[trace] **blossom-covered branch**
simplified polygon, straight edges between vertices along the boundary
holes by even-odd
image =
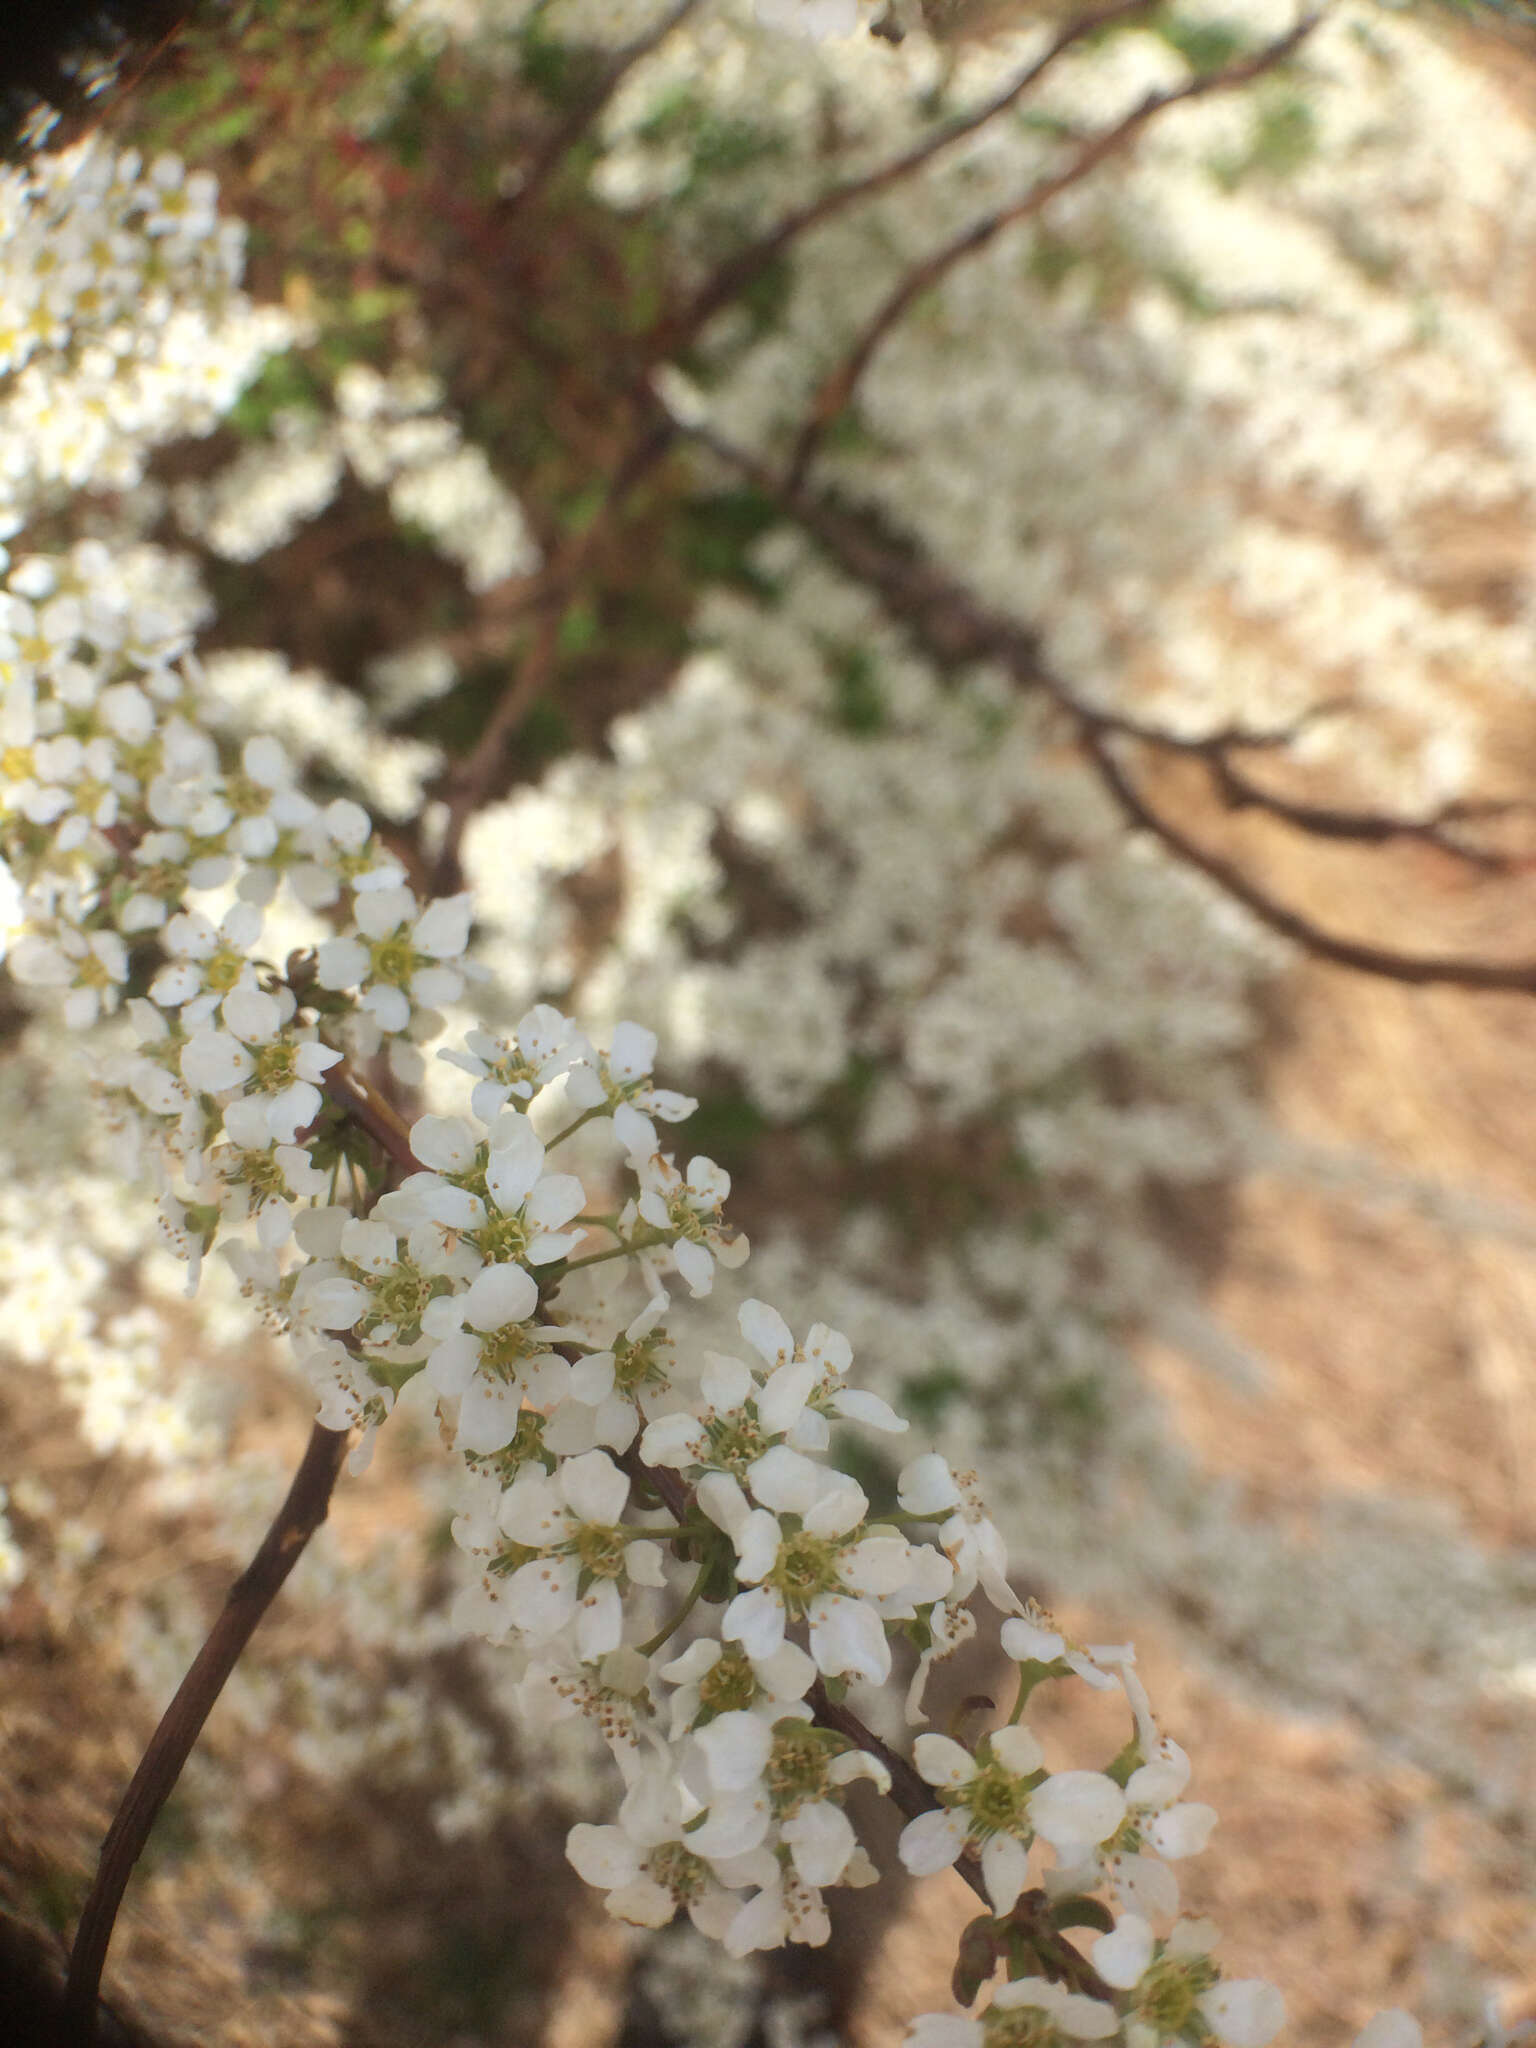
[[[1040,179],[1014,201],[989,211],[918,263],[910,267],[882,301],[836,369],[824,378],[801,428],[794,438],[785,479],[792,489],[801,483],[831,425],[844,413],[876,352],[918,301],[934,289],[953,268],[988,245],[1007,228],[1039,215],[1056,199],[1136,139],[1143,129],[1169,106],[1239,88],[1288,61],[1305,42],[1322,18],[1321,11],[1304,14],[1293,27],[1251,56],[1212,72],[1194,74],[1178,86],[1150,93],[1119,122],[1083,143],[1066,165]]]
[[[778,484],[762,461],[695,419],[684,429],[719,458],[756,479],[852,575],[878,590],[887,609],[942,663],[999,660],[1023,690],[1041,690],[1063,711],[1110,793],[1132,824],[1149,832],[1191,868],[1197,869],[1279,936],[1334,964],[1410,985],[1445,985],[1490,992],[1536,991],[1536,963],[1414,954],[1341,937],[1287,906],[1168,817],[1137,787],[1113,743],[1123,738],[1174,754],[1194,754],[1207,760],[1218,795],[1232,806],[1261,808],[1304,834],[1377,844],[1414,838],[1479,868],[1498,871],[1515,868],[1515,858],[1465,843],[1449,829],[1459,822],[1503,813],[1509,806],[1461,802],[1425,820],[1406,820],[1291,802],[1253,785],[1230,757],[1241,748],[1284,746],[1296,738],[1297,727],[1266,734],[1240,730],[1185,737],[1086,703],[1051,670],[1032,631],[981,604],[955,579],[905,544],[898,550],[880,537],[878,525],[800,485]]]

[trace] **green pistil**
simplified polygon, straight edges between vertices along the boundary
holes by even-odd
[[[679,1843],[664,1843],[650,1853],[646,1863],[647,1874],[682,1904],[703,1894],[710,1875],[706,1863]]]
[[[203,970],[205,983],[209,990],[226,993],[235,986],[246,963],[243,955],[231,947],[220,947],[207,959]]]
[[[514,1324],[488,1334],[482,1340],[480,1352],[481,1364],[488,1374],[505,1383],[510,1383],[516,1376],[521,1365],[535,1349],[535,1342],[522,1326]]]
[[[699,1682],[700,1705],[714,1714],[747,1709],[757,1696],[757,1680],[746,1654],[735,1648],[725,1651]]]
[[[707,1225],[710,1220],[689,1206],[689,1199],[684,1192],[669,1199],[667,1206],[670,1223],[680,1238],[702,1243]]]
[[[247,1150],[240,1153],[240,1163],[234,1178],[248,1186],[257,1200],[287,1196],[288,1190],[285,1175],[273,1152]]]
[[[1157,2029],[1160,2038],[1176,2037],[1198,2017],[1197,1997],[1218,1982],[1219,1971],[1208,1959],[1197,1956],[1180,1958],[1163,1957],[1152,1963],[1135,1989],[1137,2011]]]
[[[481,1189],[470,1188],[487,1200],[488,1221],[482,1228],[468,1235],[490,1264],[520,1263],[526,1251],[530,1233],[520,1215],[509,1216],[496,1211],[493,1200],[487,1199],[482,1185]]]
[[[93,819],[103,799],[108,793],[108,785],[94,778],[86,778],[73,786],[74,808],[81,814]]]
[[[185,889],[185,875],[182,869],[169,862],[156,862],[142,869],[132,877],[134,892],[146,894],[165,903],[180,899]]]
[[[365,842],[364,846],[356,851],[332,849],[327,858],[327,865],[344,879],[350,882],[374,868],[378,861],[377,848],[370,842]]]
[[[766,1447],[766,1439],[754,1420],[728,1423],[717,1422],[708,1426],[707,1431],[715,1462],[739,1475],[762,1454]]]
[[[840,1548],[833,1541],[800,1530],[786,1539],[781,1546],[776,1562],[765,1582],[779,1593],[787,1613],[792,1616],[802,1615],[816,1595],[837,1589]]]
[[[418,966],[418,959],[408,934],[401,931],[375,942],[370,950],[372,965],[371,980],[402,988],[407,987]]]
[[[257,1087],[263,1092],[277,1092],[289,1086],[295,1078],[296,1062],[296,1050],[291,1043],[280,1039],[269,1044],[254,1049]]]
[[[142,785],[153,779],[161,768],[161,750],[157,739],[137,744],[119,744],[117,751],[117,767],[130,774]]]
[[[1000,1834],[1014,1835],[1028,1841],[1031,1834],[1028,1817],[1029,1785],[1000,1763],[993,1761],[982,1765],[971,1779],[948,1796],[944,1803],[964,1807],[970,1818],[971,1832],[983,1839]]]
[[[258,816],[266,810],[272,799],[272,791],[257,783],[241,771],[225,777],[223,792],[226,800],[237,814],[245,817]]]
[[[495,1453],[485,1454],[468,1453],[468,1461],[474,1469],[493,1471],[501,1481],[504,1491],[522,1467],[536,1458],[550,1467],[554,1461],[543,1452],[543,1432],[546,1418],[536,1410],[524,1409],[520,1414],[517,1432],[510,1444]]]
[[[1114,1833],[1103,1846],[1104,1854],[1137,1854],[1143,1847],[1142,1833],[1133,1816],[1128,1813]]]
[[[629,1394],[644,1385],[664,1384],[669,1375],[660,1353],[671,1348],[663,1330],[658,1329],[633,1342],[621,1336],[612,1346],[615,1366],[615,1384],[619,1391]]]
[[[621,1528],[592,1524],[581,1524],[575,1537],[572,1546],[586,1576],[602,1580],[612,1580],[623,1576],[629,1532]]]
[[[402,1260],[381,1277],[354,1270],[356,1278],[371,1292],[373,1307],[364,1327],[384,1322],[394,1325],[397,1338],[412,1339],[419,1331],[419,1318],[428,1302],[448,1287],[448,1281],[423,1274],[407,1260]]]
[[[787,1819],[805,1803],[829,1796],[828,1765],[848,1745],[839,1737],[789,1717],[774,1724],[774,1743],[767,1769],[767,1784],[771,1807],[777,1819]]]
[[[983,2035],[986,2048],[1065,2048],[1065,2043],[1050,2015],[1042,2009],[1029,2007],[1001,2010],[993,2007],[983,2016]]]

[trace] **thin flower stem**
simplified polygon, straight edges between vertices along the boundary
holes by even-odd
[[[608,1106],[604,1104],[586,1110],[547,1143],[546,1152],[552,1151],[595,1117],[609,1113]]]
[[[649,1657],[661,1648],[682,1624],[701,1596],[707,1575],[707,1569],[701,1569],[677,1611],[655,1636],[638,1646],[638,1654]]]
[[[118,1910],[132,1871],[153,1826],[238,1659],[312,1536],[325,1520],[350,1435],[316,1424],[286,1497],[249,1565],[234,1583],[202,1647],[165,1712],[135,1772],[103,1844],[96,1875],[76,1932],[62,2004],[59,2048],[89,2048],[94,2041],[100,1979]]]
[[[1003,230],[1040,214],[1053,200],[1136,139],[1142,129],[1167,107],[1244,84],[1287,61],[1315,28],[1323,12],[1322,6],[1251,57],[1221,70],[1196,75],[1177,88],[1152,92],[1115,125],[1090,138],[1063,168],[1040,179],[1017,199],[972,222],[965,230],[909,269],[871,317],[840,365],[823,380],[794,444],[785,478],[791,490],[801,484],[831,425],[846,410],[874,355],[910,310],[964,260],[986,246]]]
[[[574,1219],[575,1223],[588,1228],[598,1228],[606,1230],[616,1237],[621,1235],[617,1222],[617,1211],[609,1214],[589,1215],[581,1215]]]
[[[567,1274],[576,1270],[614,1259],[633,1255],[635,1248],[627,1243],[621,1243],[615,1247],[566,1262],[563,1272]]]

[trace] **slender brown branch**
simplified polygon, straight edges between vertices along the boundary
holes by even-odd
[[[434,893],[451,893],[462,881],[458,857],[464,829],[490,788],[505,751],[554,674],[561,630],[570,605],[569,591],[551,593],[539,612],[531,640],[519,667],[472,750],[451,777],[447,795],[448,814],[442,845],[433,868]]]
[[[815,1721],[880,1760],[891,1775],[890,1799],[909,1820],[938,1806],[932,1791],[910,1762],[878,1737],[846,1704],[830,1700],[823,1682],[818,1678],[807,1695]],[[1078,1991],[1113,2004],[1113,1994],[1086,1959],[1065,1938],[1028,1894],[1017,1902],[1011,1917],[1027,1921],[1031,1938],[1050,1960],[1057,1979]],[[952,1868],[992,1913],[993,1909],[978,1863],[970,1855],[962,1855]]]
[[[420,1171],[420,1163],[411,1151],[409,1129],[391,1104],[358,1073],[344,1058],[328,1069],[321,1083],[324,1091],[350,1119],[364,1131],[403,1175]]]
[[[876,351],[917,300],[928,294],[959,262],[986,246],[1003,230],[1035,215],[1133,140],[1154,117],[1174,104],[1243,85],[1286,61],[1311,33],[1321,18],[1320,10],[1302,17],[1292,28],[1251,57],[1216,72],[1195,76],[1180,87],[1149,94],[1122,120],[1086,143],[1063,169],[1039,181],[1018,199],[983,216],[907,272],[878,308],[838,367],[824,379],[794,443],[787,472],[789,486],[799,486],[828,429],[846,408]]]
[[[73,1945],[62,2007],[58,2048],[89,2048],[95,2038],[99,1983],[114,1924],[128,1880],[152,1827],[234,1666],[313,1534],[324,1522],[348,1441],[347,1435],[316,1424],[287,1496],[250,1563],[235,1582],[205,1642],[165,1712],[135,1772],[103,1845],[97,1873]]]
[[[832,1700],[822,1679],[816,1679],[806,1696],[817,1724],[841,1736],[882,1763],[890,1775],[889,1799],[908,1820],[938,1807],[939,1803],[911,1762],[882,1740],[846,1703]],[[1059,1979],[1074,1988],[1112,2003],[1112,1993],[1078,1951],[1026,1896],[1014,1909],[1015,1918],[1022,1916],[1030,1922],[1030,1934],[1043,1955],[1048,1956]],[[687,1519],[691,1491],[674,1470],[646,1466],[633,1446],[616,1460],[627,1475],[651,1488],[679,1527]],[[957,1874],[992,1911],[979,1866],[972,1857],[962,1856],[954,1866]]]
[[[677,435],[670,418],[657,416],[648,392],[642,394],[649,408],[642,427],[615,468],[592,520],[547,571],[527,607],[535,616],[534,630],[522,662],[468,756],[449,773],[444,792],[448,812],[442,844],[433,867],[433,890],[443,895],[463,886],[458,854],[465,828],[490,791],[508,747],[555,674],[561,630],[572,605],[580,578],[600,539],[636,485],[667,452]]]
[[[1257,809],[1313,836],[1375,845],[1403,839],[1416,840],[1490,872],[1508,871],[1511,861],[1498,851],[1470,844],[1447,829],[1463,815],[1452,805],[1420,821],[1293,800],[1256,784],[1221,746],[1208,746],[1198,750],[1206,754],[1213,781],[1224,803],[1231,809]]]
[[[1007,669],[1021,689],[1043,690],[1069,719],[1100,776],[1130,822],[1153,834],[1271,929],[1319,958],[1371,975],[1412,985],[1446,984],[1480,992],[1536,992],[1536,964],[1408,954],[1333,935],[1274,899],[1223,857],[1205,848],[1155,808],[1132,781],[1114,752],[1115,739],[1127,739],[1181,753],[1211,754],[1221,747],[1254,743],[1242,728],[1230,728],[1201,740],[1183,739],[1129,718],[1085,704],[1047,665],[1038,638],[1027,626],[986,609],[961,585],[914,548],[897,549],[877,539],[847,512],[802,486],[777,483],[760,460],[705,427],[682,429],[722,460],[750,478],[823,545],[843,570],[878,594],[890,615],[909,630],[928,656],[944,664],[994,660]],[[1419,828],[1406,821],[1386,820],[1376,837],[1428,837],[1440,820]],[[1470,803],[1446,807],[1443,822],[1495,814],[1506,807]],[[1435,842],[1467,859],[1476,858],[1451,837]],[[1307,806],[1297,806],[1289,823],[1307,830]],[[1277,744],[1275,735],[1259,735],[1265,745]]]
[[[1229,862],[1205,848],[1159,812],[1136,787],[1116,757],[1107,735],[1088,729],[1082,739],[1105,784],[1130,821],[1156,836],[1169,850],[1213,881],[1223,892],[1246,907],[1263,924],[1316,957],[1372,975],[1412,985],[1444,984],[1484,992],[1536,993],[1536,961],[1502,963],[1428,955],[1409,955],[1336,936],[1274,899]]]
[[[1150,11],[1158,0],[1116,0],[1071,22],[1032,63],[994,97],[939,127],[913,147],[862,176],[835,184],[779,221],[759,239],[723,262],[679,315],[659,321],[649,341],[652,359],[670,353],[695,335],[708,319],[753,283],[795,239],[851,206],[900,182],[947,149],[1007,111],[1075,44],[1117,23]]]
[[[520,210],[537,197],[559,166],[599,117],[630,70],[664,41],[698,5],[698,0],[678,0],[678,4],[654,26],[619,50],[590,96],[583,99],[552,132],[509,201],[510,208]]]

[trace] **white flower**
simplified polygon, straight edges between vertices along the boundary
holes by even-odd
[[[571,1366],[547,1347],[556,1332],[534,1327],[531,1321],[538,1308],[538,1285],[524,1267],[509,1263],[482,1267],[462,1293],[440,1296],[426,1304],[420,1321],[424,1334],[435,1341],[426,1361],[426,1379],[439,1396],[460,1401],[455,1449],[485,1454],[504,1448],[517,1434],[524,1402],[542,1407],[560,1400],[569,1385]]]
[[[859,0],[755,0],[756,18],[762,26],[811,40],[841,39],[853,35],[859,26]]]
[[[1104,1669],[1102,1659],[1122,1665],[1128,1662],[1128,1655],[1121,1647],[1088,1649],[1048,1625],[1050,1617],[1031,1601],[1020,1613],[1001,1624],[1000,1639],[1005,1653],[1016,1663],[1036,1662],[1046,1664],[1063,1662],[1083,1680],[1098,1690],[1109,1690],[1118,1682],[1114,1674]]]
[[[636,1205],[639,1217],[657,1233],[670,1241],[674,1264],[695,1298],[706,1296],[712,1288],[715,1261],[730,1269],[743,1264],[748,1252],[746,1238],[726,1232],[719,1215],[730,1188],[729,1174],[701,1154],[691,1159],[686,1178],[679,1173],[669,1156],[654,1152],[637,1163],[643,1190]]]
[[[909,1425],[883,1399],[866,1391],[842,1385],[852,1359],[852,1348],[845,1335],[819,1323],[812,1326],[801,1349],[796,1347],[787,1322],[768,1304],[752,1298],[742,1304],[737,1317],[743,1337],[772,1368],[756,1402],[758,1416],[768,1436],[784,1435],[797,1450],[825,1450],[830,1439],[826,1412],[894,1433],[904,1432]]]
[[[979,1582],[994,1606],[1008,1613],[1022,1613],[1023,1605],[1008,1582],[1006,1546],[998,1529],[987,1513],[974,1472],[954,1473],[937,1453],[925,1453],[902,1470],[897,1497],[907,1512],[943,1517],[939,1543],[955,1568],[954,1598],[964,1600]]]
[[[223,998],[222,1015],[227,1029],[194,1029],[181,1052],[180,1071],[189,1088],[218,1097],[240,1089],[271,1142],[290,1145],[320,1114],[324,1076],[343,1056],[308,1029],[290,1030],[296,1000],[286,987],[273,994],[243,982]],[[231,1103],[224,1109],[225,1126],[238,1143],[253,1143],[249,1125],[230,1126]]]
[[[737,1576],[750,1590],[738,1594],[727,1608],[721,1631],[726,1640],[740,1642],[750,1656],[767,1656],[781,1644],[789,1620],[808,1620],[811,1655],[828,1676],[856,1675],[880,1685],[890,1674],[890,1649],[879,1610],[866,1597],[899,1590],[910,1572],[909,1544],[893,1530],[858,1533],[868,1503],[860,1487],[845,1475],[828,1471],[784,1445],[777,1445],[747,1470],[757,1506],[749,1509],[737,1481],[718,1471],[706,1474],[696,1489],[700,1507],[730,1535],[738,1553]],[[793,1517],[797,1527],[784,1530],[778,1516]]]
[[[692,1727],[701,1714],[717,1715],[756,1706],[773,1716],[804,1699],[818,1673],[813,1659],[792,1642],[784,1641],[764,1657],[751,1657],[739,1643],[726,1645],[709,1638],[699,1638],[681,1655],[661,1667],[661,1673],[675,1688],[670,1700],[672,1740]]]
[[[207,1023],[227,995],[245,980],[255,987],[251,955],[260,938],[263,920],[259,908],[243,902],[233,905],[217,927],[200,912],[184,910],[170,917],[162,927],[161,940],[171,958],[157,973],[148,990],[150,999],[164,1008],[181,1008],[183,1027],[190,1033]]]
[[[575,1105],[580,1108],[595,1107],[605,1098],[597,1076],[598,1055],[591,1043],[570,1020],[548,1004],[538,1004],[525,1013],[505,1040],[477,1028],[466,1034],[465,1050],[445,1049],[438,1056],[475,1078],[470,1105],[483,1123],[492,1123],[498,1110],[513,1096],[527,1101],[553,1081],[580,1071],[592,1077],[590,1089]]]
[[[1393,2008],[1376,2013],[1355,2038],[1351,2048],[1422,2048],[1422,2031],[1417,2020],[1405,2011]]]
[[[1044,1764],[1039,1744],[1029,1730],[1014,1724],[993,1732],[976,1755],[947,1736],[925,1733],[916,1738],[913,1751],[915,1766],[925,1782],[938,1788],[942,1805],[913,1819],[900,1835],[899,1854],[904,1865],[913,1875],[928,1875],[953,1864],[969,1841],[980,1846],[983,1879],[996,1913],[1007,1913],[1015,1903],[1027,1878],[1029,1846],[1035,1831],[1030,1813],[1033,1782]]]
[[[418,912],[415,896],[401,883],[355,893],[353,906],[356,934],[326,941],[317,950],[317,978],[321,987],[332,990],[359,989],[359,1005],[385,1034],[404,1033],[410,1023],[413,1003],[429,1011],[457,1000],[464,987],[463,973],[445,964],[463,955],[473,913],[473,898],[467,893],[435,900]]]
[[[498,1519],[504,1534],[539,1555],[515,1569],[507,1581],[507,1606],[513,1622],[533,1644],[560,1633],[574,1618],[577,1652],[584,1661],[593,1661],[619,1645],[624,1624],[620,1588],[625,1583],[664,1587],[661,1545],[619,1525],[629,1496],[629,1480],[603,1451],[596,1450],[561,1462],[553,1476],[525,1467],[503,1497]]]
[[[637,1841],[621,1827],[598,1827],[581,1820],[565,1838],[565,1853],[575,1873],[607,1894],[601,1903],[609,1914],[636,1927],[665,1927],[679,1907],[688,1908],[688,1918],[700,1932],[721,1939],[739,1910],[739,1898],[722,1887],[708,1859],[694,1853],[681,1829],[656,1841]]]
[[[103,1012],[115,1010],[122,984],[127,980],[128,964],[127,948],[118,932],[102,930],[84,933],[65,925],[51,939],[35,934],[22,938],[11,948],[8,963],[13,978],[27,986],[68,989],[63,1005],[63,1020],[72,1029],[87,1030]]]
[[[1155,2042],[1184,2032],[1197,2012],[1214,2034],[1233,2048],[1263,2048],[1284,2023],[1284,2004],[1275,1988],[1262,1980],[1220,1981],[1218,1969],[1210,1959],[1218,1934],[1209,1921],[1180,1921],[1166,1940],[1156,1940],[1145,1917],[1128,1911],[1109,1934],[1099,1937],[1093,1948],[1094,1967],[1106,1983],[1129,1996],[1132,2037]]]
[[[666,1122],[680,1122],[697,1110],[697,1100],[673,1090],[658,1089],[648,1082],[659,1044],[654,1033],[634,1023],[622,1021],[615,1026],[606,1063],[607,1099],[616,1105],[627,1104],[633,1111],[660,1117]]]
[[[487,1231],[498,1257],[518,1255],[534,1265],[548,1264],[569,1255],[581,1243],[581,1233],[561,1230],[586,1207],[586,1191],[574,1174],[544,1174],[545,1148],[524,1116],[505,1110],[491,1128],[485,1177],[487,1192],[497,1213],[488,1220]]]

